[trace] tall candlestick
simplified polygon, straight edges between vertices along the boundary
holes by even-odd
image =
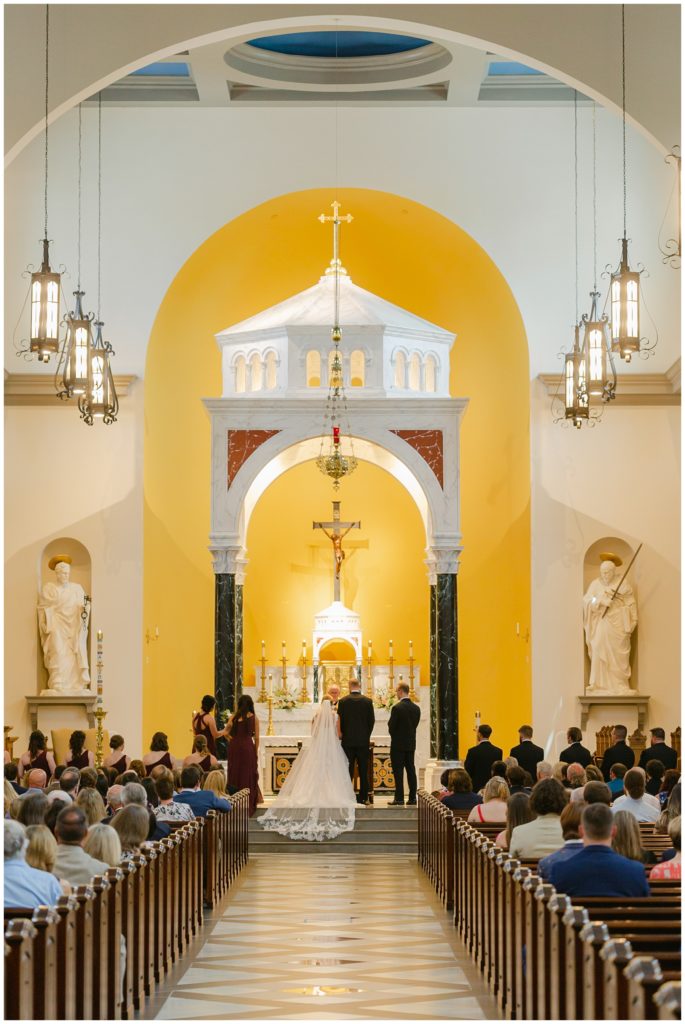
[[[282,641],[282,656],[285,657],[286,653],[286,642],[284,641]]]
[[[372,641],[369,640],[368,643],[367,655],[369,660],[371,660],[372,656]]]
[[[269,697],[273,697],[273,678],[272,673],[268,673],[269,691]]]
[[[261,647],[262,657],[265,657],[265,642],[263,639],[261,642]]]

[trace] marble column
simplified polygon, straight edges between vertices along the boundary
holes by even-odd
[[[215,680],[214,693],[217,703],[216,713],[218,721],[222,712],[235,710],[236,703],[242,691],[243,667],[243,574],[241,568],[243,560],[238,558],[228,549],[211,549],[214,556],[215,586]],[[226,745],[223,739],[218,741],[218,753],[221,758],[226,757]]]
[[[457,620],[457,572],[460,549],[433,553],[428,561],[430,585],[430,695],[431,755],[425,769],[424,787],[430,791],[439,788],[439,777],[445,769],[456,767],[459,756],[458,745],[458,681]]]

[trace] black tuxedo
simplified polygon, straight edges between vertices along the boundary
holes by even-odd
[[[415,804],[417,793],[417,780],[414,759],[416,744],[416,733],[421,714],[420,707],[407,697],[402,699],[391,708],[388,724],[388,730],[391,738],[390,755],[395,784],[395,801],[404,803],[404,772],[406,769],[408,786],[408,801]]]
[[[666,769],[677,769],[677,751],[663,742],[659,743],[649,746],[642,752],[639,762],[639,767],[645,768],[647,762],[653,759],[659,760],[665,765]]]
[[[524,740],[510,750],[510,755],[516,758],[519,766],[531,775],[533,783],[536,783],[537,771],[537,764],[544,759],[544,749],[536,745],[530,740]]]
[[[620,741],[615,744],[606,750],[603,756],[601,768],[605,781],[610,781],[610,769],[615,764],[623,764],[628,770],[634,766],[635,756],[631,748],[624,741]]]
[[[471,778],[473,791],[477,792],[484,787],[491,776],[491,767],[494,762],[502,759],[503,750],[495,746],[488,740],[484,740],[468,750],[465,760],[464,766]]]
[[[365,803],[368,798],[368,768],[369,744],[375,721],[373,702],[358,691],[354,691],[339,701],[337,711],[339,717],[342,743],[343,749],[348,759],[352,778],[356,762],[358,767],[359,779],[359,789],[358,802]]]
[[[583,747],[581,743],[577,742],[572,744],[561,752],[559,756],[559,760],[567,764],[578,763],[585,767],[594,761],[592,755],[588,749]]]

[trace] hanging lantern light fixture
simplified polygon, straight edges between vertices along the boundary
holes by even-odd
[[[329,387],[323,425],[320,450],[316,463],[319,470],[333,480],[334,490],[339,490],[340,480],[352,473],[358,467],[350,434],[340,346],[342,335],[340,324],[340,275],[345,273],[341,265],[339,250],[339,229],[342,222],[350,223],[353,219],[350,214],[341,217],[339,213],[340,205],[336,200],[332,205],[333,217],[321,214],[319,219],[322,223],[333,222],[333,258],[327,272],[333,276],[334,296],[334,321],[330,336],[333,344],[332,357],[329,361]],[[342,446],[343,424],[348,438],[349,453],[344,455]]]
[[[104,323],[101,318],[101,233],[102,191],[102,93],[98,97],[98,217],[97,240],[97,304],[98,314],[94,324],[95,332],[90,335],[87,354],[87,385],[79,400],[78,405],[81,417],[87,425],[92,426],[97,418],[107,425],[116,422],[119,408],[119,404],[111,368],[111,357],[114,353],[111,344],[102,338]]]
[[[576,325],[574,331],[574,344],[572,352],[565,354],[564,379],[565,411],[565,419],[571,421],[574,427],[580,429],[584,421],[589,420],[589,398],[586,385],[586,369],[585,358],[580,345],[580,327]]]

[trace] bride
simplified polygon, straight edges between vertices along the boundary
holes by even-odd
[[[325,698],[313,721],[311,742],[300,751],[275,802],[258,821],[264,828],[296,840],[320,841],[333,838],[354,828],[356,799],[349,773],[348,760],[342,749],[337,733],[337,718],[329,699]]]

